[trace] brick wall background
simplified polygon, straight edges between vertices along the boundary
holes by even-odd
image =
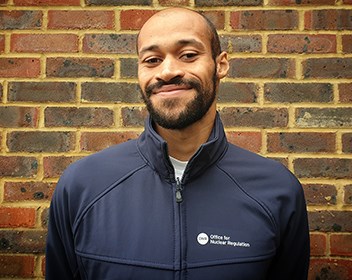
[[[145,20],[157,10],[170,6],[191,7],[204,12],[215,24],[221,36],[223,48],[229,53],[231,67],[228,77],[222,83],[218,102],[230,141],[253,151],[282,162],[298,176],[305,189],[309,212],[312,255],[309,279],[352,279],[352,30],[352,0],[96,0],[0,0],[0,252],[0,278],[44,279],[44,252],[48,207],[57,179],[66,166],[81,157],[139,135],[146,112],[139,97],[136,76],[135,40],[137,31]]]

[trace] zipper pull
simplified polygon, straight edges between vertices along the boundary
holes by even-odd
[[[175,195],[176,197],[176,201],[177,203],[181,203],[183,201],[182,192],[183,189],[179,179],[177,176],[176,183],[176,191]]]

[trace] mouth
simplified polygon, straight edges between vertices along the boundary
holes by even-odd
[[[162,96],[169,96],[181,94],[188,90],[193,89],[189,86],[183,85],[177,85],[171,84],[173,85],[165,85],[155,90],[153,93],[154,94]]]

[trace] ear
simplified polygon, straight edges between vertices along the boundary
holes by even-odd
[[[216,64],[217,73],[217,77],[220,79],[224,78],[227,74],[229,69],[229,62],[227,57],[227,53],[226,52],[222,52],[217,58],[216,60],[217,66]]]

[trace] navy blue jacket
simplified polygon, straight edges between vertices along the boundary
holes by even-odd
[[[166,280],[170,279],[207,280],[259,280],[263,279],[278,280],[306,280],[309,261],[309,239],[306,206],[301,185],[293,175],[279,163],[259,156],[228,143],[219,117],[217,116],[214,128],[208,142],[203,144],[188,163],[183,178],[179,181],[175,179],[173,168],[168,157],[167,144],[153,129],[151,120],[147,120],[145,130],[139,138],[107,149],[78,161],[70,166],[60,179],[54,194],[50,210],[46,257],[46,279],[90,279],[94,280],[119,279]]]

